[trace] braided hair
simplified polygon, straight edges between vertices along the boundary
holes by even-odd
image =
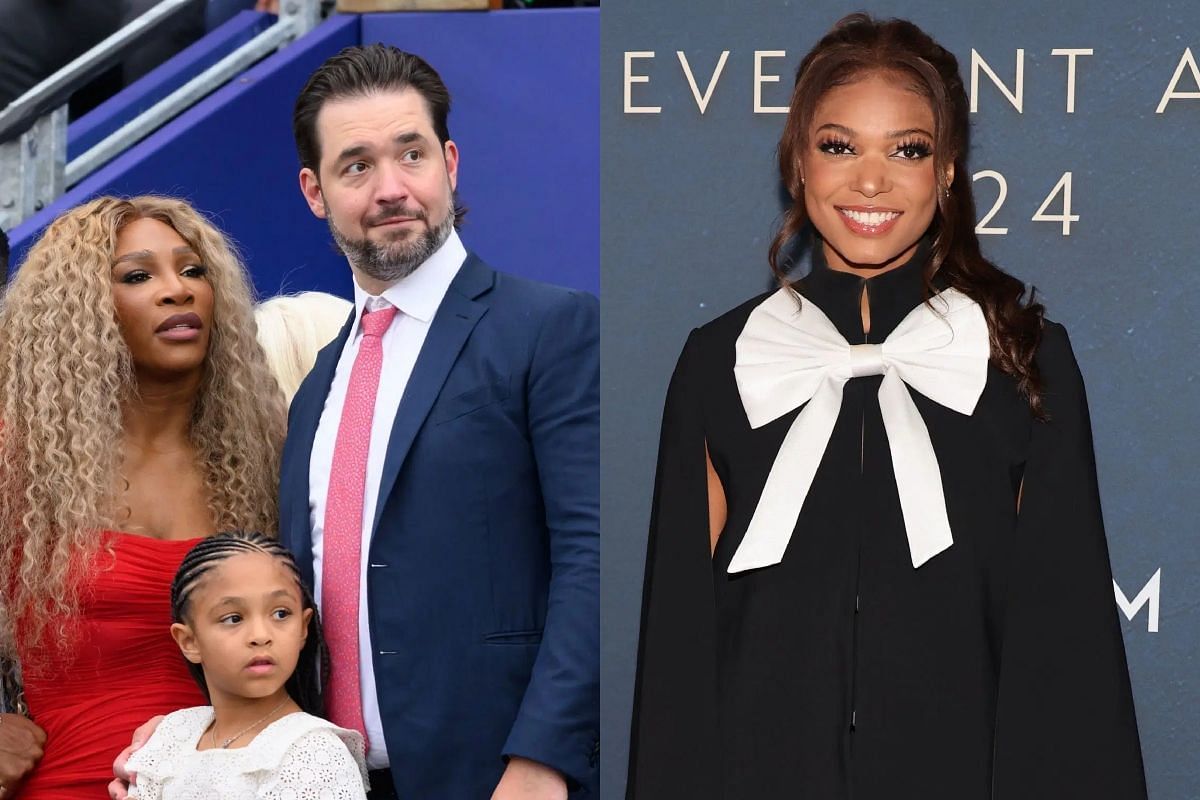
[[[311,592],[302,579],[298,568],[290,552],[276,540],[258,532],[232,531],[220,533],[202,540],[187,553],[175,576],[171,589],[172,618],[175,623],[184,623],[191,595],[210,571],[229,557],[245,553],[262,553],[280,560],[295,577],[300,590],[303,610],[312,609],[305,642],[301,650],[295,670],[285,683],[285,690],[303,711],[316,716],[324,716],[323,692],[330,670],[329,652],[323,638],[319,615]],[[208,700],[209,694],[202,666],[188,661],[188,668]]]

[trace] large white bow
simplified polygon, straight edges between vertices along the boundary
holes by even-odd
[[[939,468],[927,428],[905,384],[942,405],[966,415],[972,414],[985,385],[990,347],[986,320],[978,304],[956,289],[948,289],[912,310],[881,345],[850,345],[816,304],[783,288],[753,311],[736,343],[735,378],[751,426],[757,429],[807,402],[785,436],[749,526],[729,566],[729,574],[772,565],[782,559],[839,414],[845,382],[855,376],[884,375],[878,397],[888,441],[914,568],[953,545]]]

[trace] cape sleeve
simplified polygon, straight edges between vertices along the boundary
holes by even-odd
[[[716,649],[714,587],[709,539],[702,381],[698,372],[704,360],[698,353],[700,332],[692,331],[669,385],[663,418],[646,561],[640,641],[634,702],[627,800],[658,800],[675,797],[703,800],[722,796],[718,756]]]
[[[1090,423],[1083,382],[1064,328],[1047,321],[1036,359],[1043,379],[1046,420],[1035,422],[1025,472],[1007,595],[996,720],[993,790],[995,800],[1030,800],[1095,797],[1134,800],[1147,797],[1134,707],[1102,520]]]

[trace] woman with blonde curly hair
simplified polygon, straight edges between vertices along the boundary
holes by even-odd
[[[0,302],[0,584],[4,604],[3,645],[21,664],[28,711],[45,735],[44,755],[21,787],[26,796],[64,798],[104,796],[113,758],[129,740],[130,731],[148,717],[203,702],[168,633],[170,581],[184,555],[197,539],[225,529],[275,530],[278,455],[285,428],[283,404],[255,338],[250,289],[242,264],[218,231],[184,202],[163,197],[104,198],[69,211],[55,221],[31,250]],[[6,794],[37,754],[38,728],[13,715],[4,715],[0,729],[22,726],[31,744],[23,758],[0,752],[0,775]]]

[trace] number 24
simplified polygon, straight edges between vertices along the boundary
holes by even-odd
[[[1032,217],[1032,221],[1053,222],[1060,222],[1062,226],[1062,236],[1069,236],[1071,223],[1080,220],[1079,215],[1071,213],[1072,205],[1072,172],[1066,171],[1050,192]],[[993,227],[988,225],[1006,200],[1008,188],[1006,179],[1001,173],[991,170],[976,172],[972,177],[973,182],[983,179],[992,179],[1000,186],[997,198],[991,208],[976,225],[976,233],[980,235],[1003,235],[1008,233],[1008,227]],[[1047,213],[1047,209],[1060,193],[1062,197],[1062,214]]]

